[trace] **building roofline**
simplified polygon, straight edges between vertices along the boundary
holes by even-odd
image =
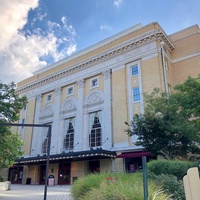
[[[42,73],[60,65],[74,59],[97,49],[120,38],[133,32],[143,27],[141,23],[139,23],[135,25],[118,33],[107,38],[90,46],[83,49],[77,52],[54,63],[46,66],[40,69],[33,72],[33,75],[36,75]]]

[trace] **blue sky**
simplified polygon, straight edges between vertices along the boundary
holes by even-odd
[[[200,25],[200,0],[153,0],[63,0],[0,0],[0,14],[1,18],[0,23],[0,70],[1,68],[0,80],[5,83],[13,81],[16,83],[32,75],[32,72],[60,60],[115,34],[139,23],[146,25],[152,22],[157,21],[168,35],[170,34],[196,24]]]

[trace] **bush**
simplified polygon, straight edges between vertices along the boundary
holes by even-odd
[[[127,174],[125,173],[107,173],[103,174],[92,174],[77,180],[72,186],[72,197],[76,200],[112,200],[139,200],[144,199],[143,194],[143,190],[142,173]],[[152,181],[149,181],[148,185],[149,191],[149,200],[159,199],[160,200],[164,200],[169,199],[166,193]],[[118,180],[116,181],[107,181],[107,177],[112,177],[115,179],[117,176]]]
[[[0,182],[4,182],[4,178],[0,175]]]
[[[192,167],[196,167],[198,166],[197,162],[182,161],[172,160],[164,160],[160,159],[162,160],[154,160],[147,163],[147,167],[148,171],[153,173],[157,175],[159,175],[163,174],[176,176],[178,180],[182,180],[185,175],[187,174],[187,170]]]
[[[167,175],[163,174],[159,175],[156,175],[152,173],[149,175],[149,179],[154,181],[157,185],[161,185],[164,191],[165,191],[169,194],[172,194],[173,199],[176,200],[185,200],[185,196],[183,184],[183,181],[179,180],[176,179],[178,178],[172,175]]]

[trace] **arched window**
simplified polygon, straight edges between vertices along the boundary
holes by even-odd
[[[101,111],[97,111],[99,112],[90,113],[90,128],[89,139],[89,143],[90,147],[92,147],[101,146],[102,144],[102,113]]]
[[[65,134],[66,132],[64,139],[64,149],[68,150],[72,150],[74,146],[74,118],[68,118],[70,119],[66,119],[65,122]]]
[[[50,130],[46,127],[42,128],[44,129],[43,134],[44,132],[43,136],[42,149],[42,153],[45,154],[47,153],[48,141],[48,135],[47,137],[48,133],[48,130]],[[53,123],[46,123],[46,125],[50,125]]]

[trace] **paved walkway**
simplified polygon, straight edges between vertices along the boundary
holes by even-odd
[[[11,184],[11,190],[5,191],[0,191],[0,200],[44,200],[44,185],[27,185],[15,184]],[[47,189],[47,200],[72,200],[70,193],[71,186],[67,186],[65,185],[61,186],[56,185],[58,186],[48,186]]]

